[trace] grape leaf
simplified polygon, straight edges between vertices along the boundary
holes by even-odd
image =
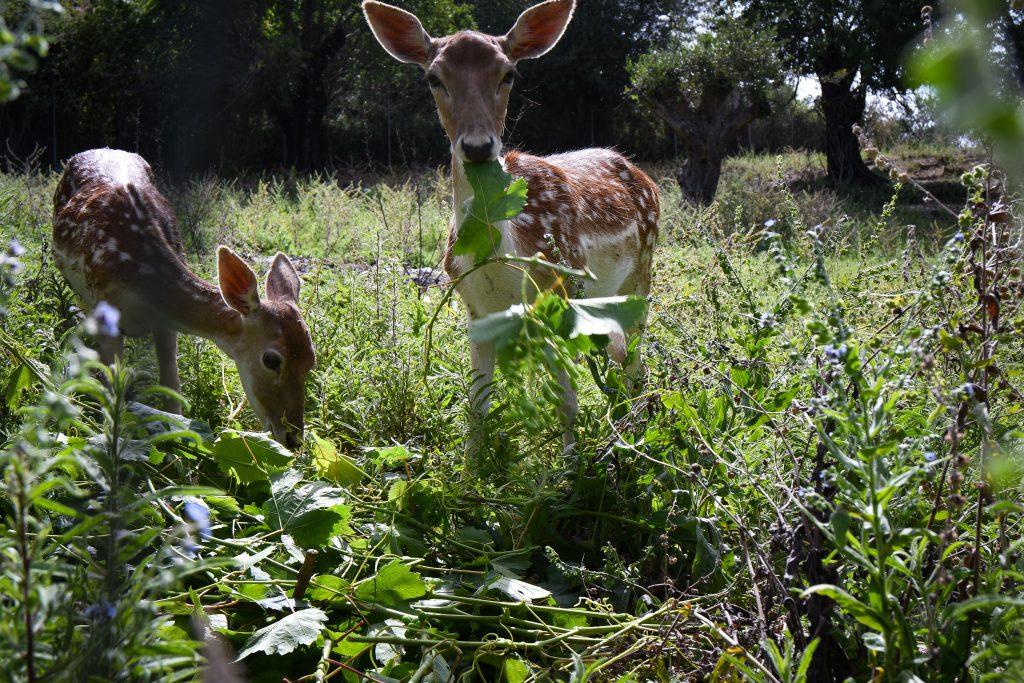
[[[473,322],[470,331],[470,338],[475,342],[496,344],[499,348],[518,337],[529,316],[542,316],[550,319],[546,321],[567,340],[577,340],[578,351],[587,351],[588,343],[599,347],[604,345],[611,334],[624,334],[626,330],[640,322],[646,308],[646,299],[634,296],[621,296],[586,299],[562,299],[553,293],[540,298],[530,307],[515,305],[506,310],[489,315]]]
[[[317,608],[307,608],[286,616],[274,623],[255,632],[239,654],[238,661],[254,653],[261,652],[271,655],[284,655],[292,652],[298,647],[314,643],[327,622],[327,613]]]
[[[319,475],[340,485],[348,487],[356,484],[367,475],[351,458],[338,452],[334,444],[312,433],[309,441],[312,445],[311,451],[314,464]]]
[[[303,480],[301,473],[293,469],[274,477],[271,486],[271,496],[264,504],[262,509],[268,525],[273,529],[279,529],[292,536],[296,544],[305,548],[317,548],[325,546],[330,538],[350,531],[347,523],[352,513],[341,496],[342,490],[325,482]]]
[[[410,600],[421,597],[426,594],[426,586],[419,574],[412,571],[405,565],[398,561],[394,560],[380,569],[372,579],[358,585],[355,594],[356,599],[388,606],[398,606]]]
[[[286,448],[263,433],[225,431],[213,445],[212,456],[222,471],[233,476],[240,483],[251,483],[259,481],[265,481],[272,475],[286,470],[292,461],[292,455]]]

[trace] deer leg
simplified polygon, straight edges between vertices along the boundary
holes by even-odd
[[[484,423],[490,406],[495,362],[495,350],[493,345],[470,342],[470,351],[472,371],[472,380],[470,386],[470,430],[468,444],[469,452],[474,453],[479,451],[483,440],[484,432]]]
[[[177,344],[178,336],[177,332],[162,330],[153,332],[154,343],[159,367],[160,380],[161,384],[177,393],[181,393],[181,387],[177,361]],[[181,415],[182,410],[181,401],[167,397],[165,404],[167,411]]]

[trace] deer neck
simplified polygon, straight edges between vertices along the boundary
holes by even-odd
[[[232,358],[242,333],[242,319],[240,314],[226,304],[218,288],[198,277],[182,263],[169,263],[166,272],[161,272],[152,280],[159,285],[150,291],[148,297],[153,311],[165,316],[170,327],[180,332],[209,339]]]

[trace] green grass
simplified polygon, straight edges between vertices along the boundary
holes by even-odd
[[[443,286],[420,291],[403,273],[402,266],[435,265],[441,258],[451,206],[444,172],[381,179],[365,186],[341,186],[329,178],[237,180],[199,179],[170,188],[192,263],[206,277],[213,272],[213,248],[223,242],[261,261],[280,248],[295,257],[303,273],[302,304],[319,356],[308,383],[307,426],[363,471],[343,492],[352,531],[321,550],[314,583],[332,575],[355,603],[309,598],[330,614],[322,639],[287,655],[246,658],[252,680],[295,680],[320,666],[323,638],[331,638],[346,681],[354,668],[407,679],[426,659],[384,619],[405,618],[411,633],[460,644],[433,652],[473,680],[497,680],[522,664],[537,676],[566,680],[575,666],[570,649],[599,671],[593,680],[652,680],[770,666],[765,636],[783,644],[794,628],[784,599],[828,578],[864,601],[880,600],[887,620],[905,592],[921,649],[946,642],[928,606],[957,600],[913,555],[914,589],[896,572],[881,598],[863,568],[829,543],[818,556],[799,543],[810,515],[852,510],[882,490],[832,462],[814,465],[818,429],[829,429],[865,465],[879,443],[898,443],[884,467],[914,477],[889,504],[893,528],[920,528],[932,505],[921,452],[949,453],[943,438],[958,386],[975,372],[950,356],[925,363],[926,354],[954,353],[936,342],[938,331],[973,315],[963,271],[950,270],[952,298],[927,297],[946,262],[939,252],[954,227],[908,193],[887,216],[884,191],[847,196],[821,182],[819,156],[793,152],[780,158],[745,156],[728,160],[716,207],[681,206],[669,166],[648,169],[663,188],[662,237],[656,257],[648,334],[641,350],[649,373],[640,396],[617,394],[621,371],[599,355],[582,382],[577,451],[563,457],[555,408],[539,396],[540,361],[527,358],[526,386],[499,381],[487,456],[467,462],[464,445],[469,377],[464,311],[456,296],[439,311],[428,348],[426,326],[443,297]],[[196,460],[169,457],[157,473],[169,483],[203,483],[223,488],[246,512],[215,511],[217,537],[272,549],[264,585],[230,588],[249,575],[219,568],[187,580],[195,598],[176,589],[159,595],[184,630],[193,598],[229,620],[224,635],[238,652],[256,630],[282,617],[253,601],[292,590],[297,553],[254,516],[267,495],[266,484],[238,484],[218,470],[208,453]],[[29,248],[4,328],[17,347],[1,346],[0,387],[9,387],[23,355],[59,370],[76,328],[69,291],[46,257],[53,176],[0,175],[0,196],[11,197],[5,231]],[[190,416],[222,429],[259,430],[230,363],[205,340],[184,339],[179,362]],[[469,603],[431,607],[404,600],[359,602],[359,587],[394,559],[405,563],[434,591],[456,590]],[[949,673],[936,662],[913,663],[894,646],[884,655],[862,649],[863,636],[876,633],[839,610],[832,643],[850,653],[855,677],[869,679],[875,666],[942,679]],[[999,535],[1020,538],[1017,513],[985,518],[984,592],[1019,594],[1019,558],[1001,569]],[[1011,610],[1007,623],[972,624],[976,674],[1021,665],[1007,652],[1020,621]],[[551,614],[503,604],[510,595],[481,581],[502,571],[553,593],[536,603]],[[894,392],[880,432],[847,434],[841,430],[866,418],[849,389]],[[23,420],[14,409],[41,399],[40,383],[29,383],[0,412],[0,444],[14,438]],[[842,363],[830,367],[827,352],[842,341],[863,354],[879,389]],[[945,181],[970,160],[958,151],[907,149],[893,155],[907,163],[942,154]],[[128,349],[137,391],[154,379],[152,351],[141,341]],[[961,514],[942,505],[944,523],[969,537],[977,498],[974,493]],[[1001,434],[1020,428],[1020,417],[1010,399],[991,408]],[[1008,339],[1001,357],[1008,382],[1020,380],[1020,340]],[[304,477],[330,479],[305,448],[296,462]],[[857,528],[858,538],[913,556],[893,538]],[[1021,501],[1019,477],[994,486],[1000,500]],[[951,572],[968,581],[963,548],[949,547]],[[963,449],[979,457],[981,427],[967,426]],[[405,646],[393,660],[380,644],[382,627]],[[380,450],[399,444],[410,458],[389,463]],[[907,224],[916,225],[917,247],[906,250]],[[780,243],[765,237],[767,221],[786,238]],[[839,491],[819,471],[851,483]],[[814,575],[809,565],[824,561],[830,575]],[[488,637],[521,645],[481,646]],[[237,554],[210,546],[207,557]],[[829,277],[815,275],[816,253]],[[882,554],[879,576],[892,570]],[[356,639],[378,641],[375,652]]]

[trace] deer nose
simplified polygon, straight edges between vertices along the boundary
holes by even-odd
[[[494,159],[495,155],[495,147],[493,137],[489,137],[481,142],[471,142],[466,139],[462,139],[461,146],[466,160],[473,162],[482,162]]]

